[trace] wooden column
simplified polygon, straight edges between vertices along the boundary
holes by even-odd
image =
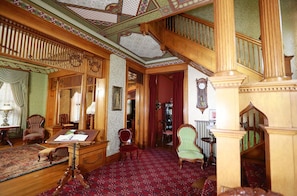
[[[86,58],[83,58],[83,62],[81,66],[84,66],[85,70],[85,72],[82,76],[81,81],[81,101],[80,110],[79,127],[77,128],[82,129],[86,129],[86,107],[87,109],[86,103],[87,85],[87,73],[88,63]]]
[[[259,0],[260,16],[261,34],[262,48],[264,67],[264,81],[268,81],[287,80],[292,78],[286,76],[285,69],[283,47],[282,34],[281,27],[280,4],[279,0]]]
[[[234,10],[234,0],[214,0],[214,27],[215,43],[216,63],[217,61],[216,67],[216,71],[215,75],[234,75],[236,71],[236,56],[235,37],[235,33]]]
[[[239,88],[246,76],[237,71],[236,57],[235,36],[234,11],[234,0],[214,0],[214,21],[216,64],[216,71],[215,76],[208,78],[215,89],[216,93],[216,127],[211,130],[217,138],[217,190],[218,194],[222,192],[227,188],[236,187],[241,186],[240,151],[240,140],[246,132],[240,131],[239,116]]]

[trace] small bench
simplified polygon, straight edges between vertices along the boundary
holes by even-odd
[[[56,147],[54,147],[46,148],[40,151],[39,150],[38,156],[38,160],[39,162],[41,157],[45,157],[46,156],[50,162],[51,165],[54,158],[55,157],[64,157],[69,156],[68,149],[68,144],[62,144],[64,145],[60,145]]]

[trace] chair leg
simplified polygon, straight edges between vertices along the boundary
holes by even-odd
[[[50,164],[52,164],[53,158],[53,153],[51,151],[48,156],[48,160],[50,161]]]
[[[182,159],[179,159],[179,166],[181,170],[182,168]]]

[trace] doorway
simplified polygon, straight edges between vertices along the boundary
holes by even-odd
[[[128,68],[127,84],[126,113],[126,127],[130,129],[133,134],[133,138],[132,138],[139,147],[143,147],[145,142],[143,127],[144,126],[143,119],[143,115],[144,114],[140,115],[142,110],[144,109],[140,106],[143,105],[143,93],[143,74],[131,68]]]

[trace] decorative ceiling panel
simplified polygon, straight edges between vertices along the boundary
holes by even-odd
[[[122,10],[122,14],[125,14],[135,16],[137,15],[139,5],[140,1],[141,0],[123,0]]]
[[[82,17],[89,20],[100,20],[106,22],[116,23],[117,21],[117,16],[116,14],[112,14],[101,12],[90,10],[83,9],[69,6],[66,6],[70,9]]]
[[[140,57],[154,58],[163,56],[164,52],[160,50],[160,46],[151,36],[135,33],[131,33],[130,35],[126,36],[121,36],[120,41],[120,45],[121,45],[126,48],[132,52],[136,54]]]
[[[118,0],[57,0],[58,2],[72,5],[81,6],[81,7],[97,9],[101,10],[105,10],[106,7],[111,4],[117,3],[120,1]]]

